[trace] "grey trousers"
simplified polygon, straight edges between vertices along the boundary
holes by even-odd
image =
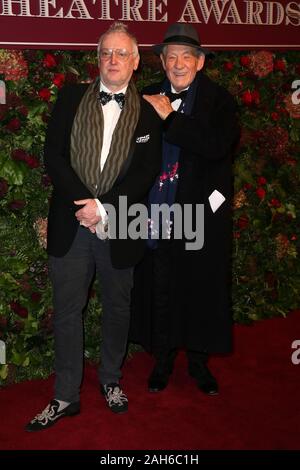
[[[87,302],[88,292],[95,270],[100,278],[101,288],[102,313],[101,346],[101,363],[99,371],[100,382],[104,384],[118,382],[121,375],[121,367],[126,350],[130,315],[130,297],[133,281],[133,268],[123,269],[117,269],[112,266],[110,256],[110,242],[106,240],[100,240],[86,228],[79,226],[77,234],[71,247],[67,254],[62,257],[49,256],[49,273],[53,289],[55,356],[55,399],[71,402],[79,401],[80,388],[83,371],[83,319],[82,312]]]

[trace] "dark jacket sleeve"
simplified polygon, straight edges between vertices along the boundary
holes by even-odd
[[[237,108],[234,100],[231,95],[224,90],[220,88],[213,102],[213,105],[211,102],[207,113],[200,105],[193,114],[189,116],[173,111],[164,122],[165,137],[166,141],[172,144],[177,145],[183,150],[197,154],[202,158],[210,160],[215,160],[224,158],[230,151],[233,145],[238,138],[239,133],[239,129],[236,116],[237,112]]]
[[[76,208],[73,203],[74,200],[89,198],[94,197],[82,182],[71,166],[69,159],[70,133],[72,128],[73,118],[75,114],[77,106],[73,94],[75,90],[74,86],[67,86],[60,91],[49,121],[46,137],[44,151],[44,160],[46,169],[51,179],[57,196],[68,205],[72,205]]]
[[[109,203],[115,206],[118,204],[119,196],[127,195],[127,201],[128,205],[141,201],[147,194],[152,185],[157,174],[159,173],[161,165],[162,126],[162,122],[150,104],[143,100],[142,104],[143,110],[142,118],[143,129],[149,130],[150,138],[147,143],[139,144],[134,145],[143,147],[136,151],[131,164],[125,177],[119,185],[115,186],[106,193],[98,197],[101,203]]]

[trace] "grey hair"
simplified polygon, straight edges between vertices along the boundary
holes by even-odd
[[[97,48],[98,60],[102,43],[104,38],[109,34],[114,33],[123,33],[127,35],[131,40],[133,43],[133,47],[134,57],[138,56],[139,52],[138,51],[138,43],[136,38],[133,34],[129,32],[128,27],[128,26],[121,22],[114,22],[105,33],[102,34],[99,39]]]
[[[192,54],[193,55],[198,58],[202,56],[206,57],[202,50],[199,49],[195,47],[191,46],[187,46]],[[162,50],[162,54],[165,58],[166,57],[168,45],[165,45]]]

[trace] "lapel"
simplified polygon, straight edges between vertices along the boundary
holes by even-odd
[[[118,176],[114,184],[114,186],[116,186],[120,184],[123,180],[126,175],[132,161],[136,147],[136,141],[137,131],[141,118],[142,113],[143,115],[143,101],[141,98],[140,102],[141,102],[140,114],[138,122],[134,133],[131,142],[128,153],[128,155],[122,166]]]
[[[195,80],[196,80],[196,84],[195,97],[192,109],[192,114],[202,115],[207,117],[211,114],[213,109],[215,106],[215,91],[212,86],[209,78],[201,71],[197,73]]]

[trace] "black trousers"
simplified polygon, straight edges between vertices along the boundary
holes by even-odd
[[[100,383],[105,384],[118,381],[121,376],[121,367],[126,350],[130,315],[130,298],[133,281],[133,268],[123,269],[117,269],[112,266],[110,255],[110,244],[108,240],[100,240],[86,228],[79,226],[77,234],[71,247],[67,254],[61,258],[49,256],[49,271],[53,289],[55,353],[55,370],[56,374],[55,387],[55,398],[70,402],[79,401],[79,396],[83,370],[83,321],[82,312],[87,302],[88,292],[95,270],[100,279],[101,289],[102,315],[101,333],[102,337],[100,349],[101,355],[101,363],[99,371]]]
[[[175,270],[177,269],[173,254],[172,240],[160,240],[156,249],[151,251],[153,263],[152,308],[152,351],[155,358],[159,361],[165,362],[168,356],[172,361],[176,355],[176,351],[170,347],[170,343],[169,338],[172,320],[172,303],[175,300],[171,298],[171,287],[170,283]],[[187,350],[188,363],[190,369],[195,367],[200,363],[206,363],[209,356],[206,351],[201,351]]]

